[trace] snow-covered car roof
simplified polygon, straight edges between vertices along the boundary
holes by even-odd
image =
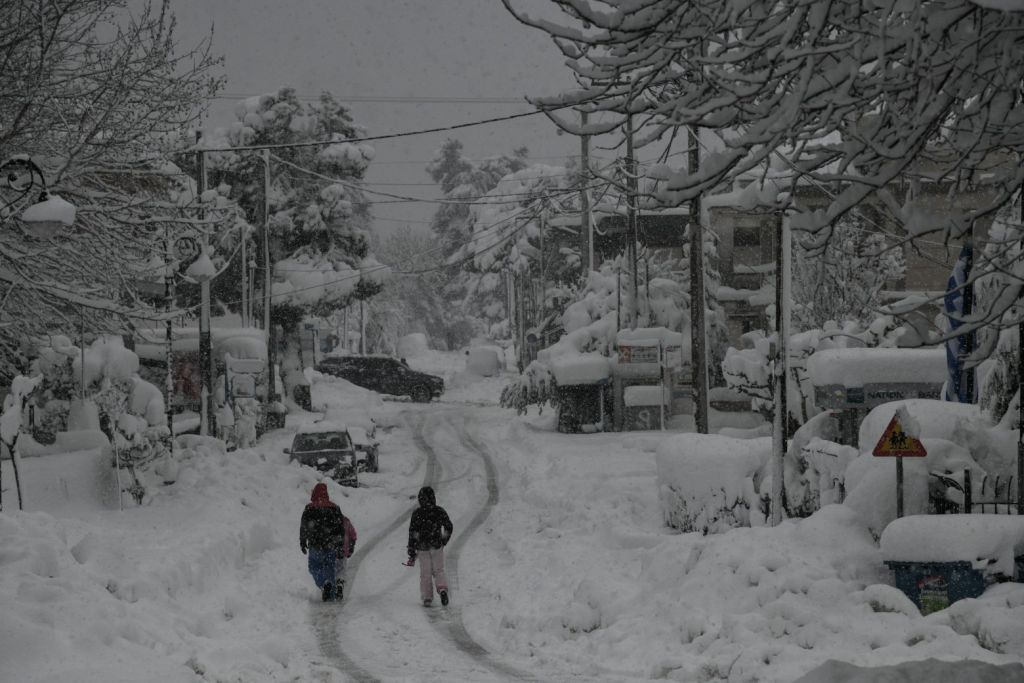
[[[333,432],[341,432],[348,431],[348,427],[344,422],[332,420],[322,420],[300,427],[296,434],[307,434]]]
[[[351,426],[347,430],[350,437],[354,444],[359,445],[369,445],[373,443],[373,440],[369,438],[365,429],[361,427]]]

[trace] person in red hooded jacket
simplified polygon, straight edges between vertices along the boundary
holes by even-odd
[[[322,589],[322,600],[327,601],[343,598],[347,558],[352,556],[357,538],[356,531],[348,518],[343,515],[337,504],[330,500],[326,484],[321,482],[314,485],[310,502],[303,511],[300,526],[300,550],[308,556],[308,568],[318,588]]]

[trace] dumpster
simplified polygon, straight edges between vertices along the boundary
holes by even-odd
[[[988,514],[961,514],[957,515],[914,515],[895,519],[883,531],[880,541],[883,562],[894,572],[895,585],[925,614],[943,609],[960,599],[980,597],[989,584],[1005,581],[1024,581],[1024,565],[1020,562],[1024,554],[1024,517]]]
[[[972,568],[971,563],[965,561],[949,562],[888,562],[884,563],[894,572],[895,584],[920,610],[923,616],[941,610],[960,599],[980,597],[986,588],[986,580],[982,571]]]

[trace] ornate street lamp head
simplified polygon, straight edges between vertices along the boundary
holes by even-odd
[[[39,202],[28,207],[21,215],[21,220],[29,225],[34,235],[42,239],[51,239],[67,228],[74,224],[76,212],[75,206],[57,195],[43,191]]]
[[[76,213],[74,205],[47,190],[45,178],[41,170],[28,155],[20,154],[12,157],[0,163],[0,184],[20,193],[0,211],[0,221],[5,220],[11,215],[10,211],[32,192],[38,186],[41,190],[38,201],[24,210],[20,217],[33,236],[43,239],[51,239],[64,229],[74,224]]]

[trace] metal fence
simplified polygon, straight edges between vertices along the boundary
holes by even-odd
[[[980,482],[975,482],[971,470],[965,469],[960,479],[941,473],[932,473],[938,484],[946,490],[953,489],[959,492],[962,503],[950,499],[948,495],[932,496],[933,512],[940,514],[975,513],[998,514],[1021,514],[1017,498],[1018,492],[1017,479],[1013,476],[993,476],[985,475]]]

